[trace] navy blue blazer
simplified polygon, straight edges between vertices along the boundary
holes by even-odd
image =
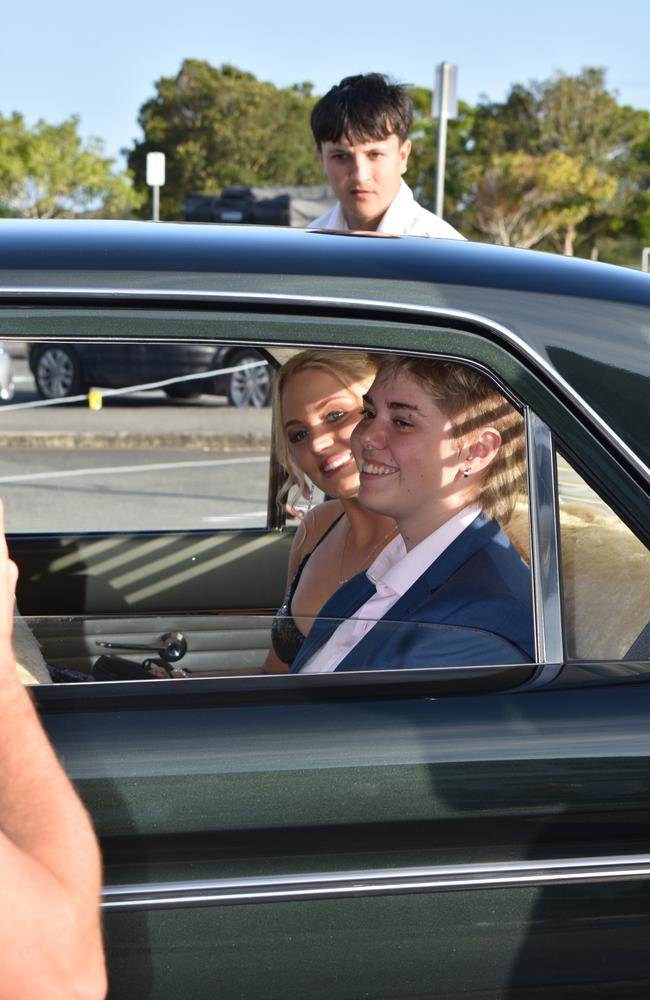
[[[535,656],[530,569],[497,523],[481,513],[415,582],[377,625],[373,627],[336,667],[336,671],[519,663],[532,661]],[[298,672],[333,633],[341,620],[352,616],[376,591],[364,572],[347,581],[323,606],[291,668],[291,672]],[[409,626],[410,622],[424,623],[414,628]]]

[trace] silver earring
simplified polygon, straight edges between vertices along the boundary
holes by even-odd
[[[463,472],[463,476],[464,478],[468,478],[470,474],[470,468],[466,467]]]
[[[314,484],[312,483],[309,488],[308,499],[307,511],[311,510],[313,504],[314,492]]]

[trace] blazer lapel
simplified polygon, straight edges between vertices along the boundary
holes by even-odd
[[[447,582],[460,567],[477,552],[488,544],[500,530],[498,523],[481,513],[475,519],[427,569],[424,573],[393,607],[390,611],[390,616],[393,620],[408,619],[409,612],[416,610],[434,591]]]
[[[343,619],[347,619],[375,593],[376,587],[368,578],[364,571],[353,577],[338,589],[320,610],[296,658],[291,665],[290,672],[298,672],[329,639]]]
[[[407,622],[412,619],[415,612],[426,602],[430,600],[431,594],[447,581],[469,558],[486,545],[500,531],[498,523],[481,513],[448,547],[392,607],[382,621]],[[337,666],[336,671],[347,671],[357,669],[356,665],[365,658],[369,661],[388,640],[385,630],[371,630],[364,637]]]

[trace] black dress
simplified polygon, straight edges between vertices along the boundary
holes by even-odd
[[[341,514],[330,525],[318,541],[312,550],[303,557],[289,586],[285,600],[278,610],[272,624],[271,635],[273,649],[280,660],[290,666],[297,655],[304,641],[305,637],[295,623],[291,608],[292,600],[298,585],[305,566],[310,557],[345,514]]]

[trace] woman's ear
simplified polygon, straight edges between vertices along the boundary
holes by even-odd
[[[464,450],[465,462],[470,474],[475,474],[483,470],[494,460],[501,446],[501,434],[495,427],[486,427],[481,429],[478,436],[472,443],[467,445]]]

